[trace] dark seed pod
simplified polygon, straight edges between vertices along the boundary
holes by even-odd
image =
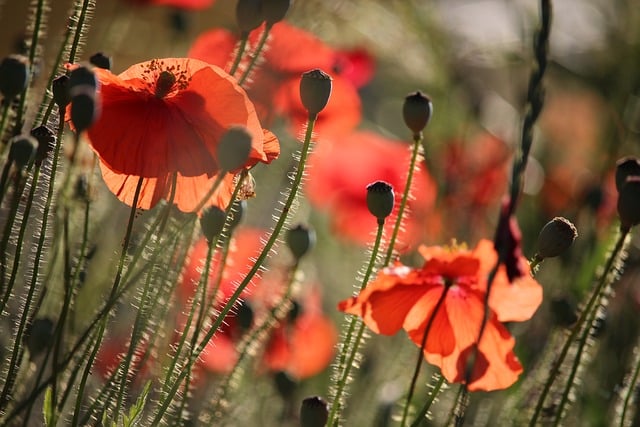
[[[366,186],[367,194],[367,206],[370,213],[380,221],[384,221],[391,213],[393,209],[395,200],[394,192],[391,185],[383,181],[377,181]]]
[[[312,396],[304,399],[301,405],[300,412],[300,427],[324,427],[327,423],[329,411],[327,402],[319,396]]]
[[[326,106],[330,97],[332,89],[332,78],[320,69],[314,69],[303,74],[300,83],[300,95],[302,103],[305,108],[309,113],[309,117],[314,119]]]
[[[315,233],[313,230],[301,225],[297,225],[297,226],[287,231],[285,238],[287,244],[294,257],[298,260],[304,256],[313,246],[315,243]]]
[[[262,0],[262,13],[267,24],[270,26],[280,21],[284,18],[290,7],[291,0]]]
[[[37,150],[37,140],[31,136],[19,135],[12,138],[10,142],[9,160],[13,162],[18,169],[22,169],[28,165],[34,157]]]
[[[91,56],[89,60],[90,63],[95,66],[102,69],[111,70],[112,66],[112,58],[103,54],[102,52],[98,52]]]
[[[403,116],[406,126],[415,134],[419,134],[427,125],[432,115],[433,107],[430,99],[419,91],[408,95],[405,99],[403,107]]]
[[[27,57],[20,55],[9,55],[0,62],[0,91],[6,100],[10,100],[12,99],[24,91],[27,86],[29,78],[29,63]]]
[[[537,242],[537,257],[540,259],[549,258],[558,256],[564,252],[572,245],[578,234],[575,226],[568,220],[562,217],[556,217],[547,223],[542,229],[539,234]]]
[[[226,214],[223,210],[216,206],[211,206],[205,209],[200,219],[200,224],[204,235],[210,244],[222,231],[225,223]]]
[[[236,7],[236,18],[238,26],[243,33],[248,33],[257,28],[264,22],[264,17],[262,11],[262,0],[239,0]]]

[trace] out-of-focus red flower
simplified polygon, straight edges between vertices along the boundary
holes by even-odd
[[[168,198],[172,190],[173,175],[177,175],[174,202],[181,211],[193,211],[210,189],[214,178],[220,171],[217,160],[217,149],[220,138],[229,127],[240,125],[246,127],[253,139],[249,158],[243,167],[250,167],[259,162],[270,163],[279,153],[279,144],[274,135],[263,130],[251,102],[235,80],[219,68],[198,60],[182,58],[166,58],[136,64],[117,76],[107,70],[94,69],[99,80],[102,109],[100,117],[88,132],[90,144],[99,157],[105,183],[120,200],[131,205],[139,178],[143,179],[142,190],[136,207],[146,209],[154,206],[159,200]],[[209,203],[224,207],[228,202],[233,186],[233,175],[229,175]]]
[[[137,6],[149,6],[153,5],[158,6],[168,6],[173,7],[178,9],[191,10],[202,10],[208,8],[214,4],[215,0],[124,0],[128,3]]]
[[[315,128],[317,132],[324,135],[344,133],[353,129],[359,124],[361,117],[361,106],[357,88],[368,81],[373,73],[373,62],[370,55],[366,61],[363,51],[360,56],[345,54],[331,48],[312,34],[281,21],[272,27],[269,40],[260,66],[251,73],[251,81],[247,90],[251,99],[256,105],[256,109],[261,120],[268,124],[278,115],[288,117],[291,121],[293,134],[298,134],[303,130],[308,114],[302,106],[299,96],[299,81],[301,74],[315,68],[319,68],[330,74],[334,80],[331,99],[320,116]],[[188,55],[229,69],[237,39],[234,35],[223,29],[214,29],[203,34],[193,43]],[[251,33],[249,40],[254,48],[263,29],[262,27]],[[242,66],[235,76],[238,77],[242,71]]]
[[[321,310],[321,299],[319,294],[316,290],[308,294],[299,307],[299,311],[294,319],[286,319],[273,331],[263,357],[263,362],[270,371],[284,371],[293,378],[302,379],[314,376],[324,370],[330,363],[333,357],[337,338],[336,328],[331,320]]]
[[[305,378],[315,375],[328,366],[332,357],[337,335],[333,324],[321,311],[321,299],[318,292],[313,292],[301,301],[299,314],[293,319],[285,319],[275,327],[262,360],[268,368],[274,370],[283,370],[299,379]],[[232,296],[238,285],[250,269],[253,261],[260,253],[265,232],[261,230],[248,228],[239,228],[234,235],[233,245],[228,257],[216,298],[215,307],[220,308]],[[227,373],[232,370],[238,358],[237,345],[247,330],[242,328],[238,318],[237,310],[233,310],[225,319],[221,326],[205,348],[200,358],[199,366],[208,372],[219,373]],[[259,323],[277,303],[282,295],[284,282],[266,283],[260,278],[254,278],[253,287],[244,291],[241,295],[244,304],[248,304],[254,311],[254,320]],[[194,245],[182,275],[181,283],[178,289],[179,300],[185,305],[193,298],[207,254],[208,244],[203,237]],[[220,266],[219,258],[214,257],[208,285],[209,292],[213,291],[214,281],[218,274]]]
[[[328,210],[333,228],[338,236],[363,245],[371,242],[377,228],[377,219],[369,212],[366,201],[366,185],[379,180],[389,183],[394,189],[396,196],[396,205],[393,213],[385,222],[389,236],[395,220],[400,198],[404,190],[411,153],[411,148],[406,142],[389,139],[369,131],[361,131],[341,138],[333,144],[320,144],[309,159],[309,177],[305,185],[305,191],[311,203],[317,207]],[[399,239],[406,245],[414,244],[420,236],[435,201],[436,195],[435,184],[422,164],[414,175],[412,193],[415,199],[409,201],[409,208],[404,217],[404,228]]]
[[[444,377],[450,382],[465,382],[467,362],[475,347],[485,310],[484,303],[487,287],[487,277],[497,260],[497,255],[490,240],[481,240],[473,251],[458,247],[421,247],[420,252],[426,261],[421,268],[412,268],[398,264],[385,269],[358,295],[340,303],[338,309],[362,317],[369,328],[380,334],[393,335],[402,327],[413,342],[421,346],[428,322],[433,318],[423,351],[426,360],[440,368]],[[530,275],[526,259],[519,260],[528,273],[510,283],[504,265],[500,267],[493,281],[489,301],[490,316],[478,347],[478,356],[468,386],[470,390],[494,390],[507,388],[516,381],[523,369],[513,351],[515,340],[501,322],[527,320],[532,316],[542,301],[542,288]],[[434,313],[436,306],[442,298],[442,303]]]
[[[333,67],[334,72],[350,81],[355,87],[360,88],[366,85],[372,80],[375,70],[375,60],[369,52],[362,48],[357,47],[352,49],[336,51],[336,58]]]

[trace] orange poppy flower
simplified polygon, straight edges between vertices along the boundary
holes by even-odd
[[[212,180],[220,170],[217,160],[217,149],[220,138],[229,127],[240,125],[246,127],[253,139],[250,155],[244,167],[250,167],[259,162],[269,163],[279,155],[279,145],[275,136],[262,128],[251,102],[235,80],[219,68],[198,60],[182,58],[167,58],[136,64],[117,76],[107,70],[95,69],[100,85],[102,108],[100,117],[88,132],[90,144],[99,157],[104,180],[112,192],[123,202],[131,204],[139,178],[143,178],[142,190],[137,208],[150,208],[161,199],[167,199],[172,189],[172,175],[177,174],[175,203],[181,211],[193,211],[212,186]],[[228,202],[228,191],[223,188],[210,201],[217,204]],[[224,180],[225,184],[231,184],[232,176]]]
[[[424,266],[416,269],[398,264],[384,269],[375,280],[358,295],[340,303],[338,309],[362,317],[366,325],[378,334],[393,335],[402,327],[413,342],[421,346],[428,322],[433,318],[423,351],[426,360],[440,368],[444,377],[450,382],[465,382],[467,362],[474,349],[485,310],[484,303],[487,287],[487,275],[498,259],[492,241],[482,240],[473,251],[458,247],[421,247],[420,252],[425,260]],[[530,276],[527,260],[521,257],[520,261],[527,274],[510,283],[504,266],[500,267],[494,279],[489,299],[489,319],[479,344],[475,367],[470,378],[469,389],[488,391],[507,388],[515,382],[523,369],[513,351],[515,341],[502,322],[527,320],[532,316],[542,301],[542,287]],[[441,297],[442,302],[438,310],[433,312]]]
[[[356,56],[352,61],[350,56],[333,49],[309,32],[292,26],[284,22],[279,22],[272,27],[267,47],[261,65],[252,72],[247,91],[251,99],[255,103],[260,119],[269,125],[277,115],[288,117],[291,121],[291,132],[297,135],[302,131],[308,117],[307,111],[303,108],[299,96],[299,81],[301,74],[315,68],[323,69],[330,73],[333,79],[332,95],[327,106],[319,117],[314,129],[321,135],[345,133],[352,130],[359,124],[361,117],[361,104],[355,83],[362,84],[367,82],[373,72],[372,60],[369,61],[370,66],[356,64]],[[238,38],[225,29],[215,29],[202,34],[194,43],[187,55],[229,69]],[[249,40],[254,47],[264,28],[260,28],[251,33]],[[341,71],[354,80],[340,76]]]
[[[398,199],[404,190],[411,154],[409,145],[403,141],[396,141],[368,131],[360,131],[341,138],[336,144],[320,144],[310,157],[308,170],[310,177],[305,184],[305,192],[310,202],[316,207],[328,210],[333,229],[339,237],[364,245],[370,242],[377,228],[377,221],[368,210],[366,199],[366,185],[381,179],[393,187]],[[409,204],[409,211],[405,213],[404,227],[399,239],[406,245],[416,243],[427,219],[433,217],[432,209],[436,198],[436,185],[424,166],[420,165],[414,176],[412,192],[415,197]],[[394,224],[399,203],[396,203],[396,209],[385,223],[389,235]]]

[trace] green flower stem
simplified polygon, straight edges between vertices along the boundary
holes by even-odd
[[[2,109],[0,121],[0,135],[4,135],[5,128],[8,120],[10,108],[10,101],[7,99],[3,99],[0,103],[0,108]],[[1,148],[0,159],[4,159],[6,151],[9,145],[6,141],[1,141],[0,144]]]
[[[35,291],[35,286],[31,286],[28,291],[22,311],[20,320],[14,341],[10,363],[5,379],[5,383],[0,396],[0,405],[4,405],[14,385],[16,371],[20,364],[21,357],[23,353],[22,342],[22,337],[26,327],[28,316]],[[18,269],[24,241],[24,237],[35,193],[38,183],[40,172],[40,167],[36,167],[33,177],[32,183],[23,216],[23,218],[16,245],[16,249],[13,266],[8,287],[11,290],[13,286],[18,275]]]
[[[406,181],[405,187],[392,233],[389,243],[384,261],[382,266],[388,266],[393,255],[396,242],[402,222],[405,209],[407,204],[411,189],[413,178],[417,163],[418,156],[420,152],[421,144],[423,137],[421,132],[413,135],[413,142],[412,153]]]
[[[624,399],[622,403],[622,409],[618,411],[619,415],[619,427],[623,427],[627,425],[626,419],[628,414],[631,410],[630,405],[632,402],[637,389],[637,384],[640,377],[640,360],[638,359],[640,356],[640,348],[636,344],[635,351],[635,366],[631,378],[628,379],[628,383],[625,386],[625,394]],[[635,410],[637,411],[637,406]]]
[[[608,258],[599,281],[590,298],[566,340],[560,352],[549,370],[549,374],[537,402],[533,415],[530,420],[529,426],[534,427],[542,411],[545,400],[550,390],[558,375],[559,370],[579,332],[581,331],[583,327],[588,327],[585,323],[594,308],[594,306],[606,284],[608,283],[607,278],[620,254],[621,254],[628,243],[628,230],[621,232],[613,250]]]
[[[248,41],[249,36],[249,32],[243,32],[240,42],[238,46],[234,61],[230,69],[229,74],[232,76],[234,76],[236,72],[244,54]]]
[[[449,289],[446,285],[442,293],[437,302],[431,314],[428,319],[422,339],[418,354],[417,360],[410,386],[403,412],[402,419],[400,426],[404,427],[406,422],[409,410],[417,381],[424,358],[424,351],[429,333],[437,313],[444,302]],[[417,420],[421,419],[419,416]]]
[[[349,321],[349,325],[342,345],[337,367],[337,381],[327,423],[328,426],[338,425],[343,402],[342,400],[348,384],[352,367],[365,330],[365,323],[356,316],[352,316]],[[361,292],[367,285],[376,264],[384,230],[384,219],[378,221],[376,236],[367,268],[363,277],[359,291]],[[357,326],[358,328],[355,338],[352,336]]]
[[[422,408],[416,417],[414,422],[412,423],[410,427],[419,427],[425,423],[425,419],[431,407],[439,393],[445,383],[445,379],[442,375],[438,375],[438,379],[436,383],[433,387],[431,391]]]
[[[222,309],[217,318],[205,335],[193,354],[195,358],[190,359],[180,373],[166,396],[164,396],[153,420],[152,425],[158,425],[160,421],[166,412],[182,381],[185,377],[208,342],[213,336],[224,320],[224,319],[239,298],[241,294],[259,270],[277,239],[287,219],[301,184],[304,173],[304,168],[310,150],[312,133],[316,119],[316,117],[310,117],[308,123],[304,141],[296,174],[293,181],[289,195],[284,205],[280,216],[269,239],[250,270]]]
[[[251,56],[251,60],[247,67],[244,71],[242,75],[238,80],[238,84],[241,86],[243,85],[248,77],[255,66],[260,56],[265,45],[273,25],[267,24],[263,33],[262,34],[257,46],[255,50]]]

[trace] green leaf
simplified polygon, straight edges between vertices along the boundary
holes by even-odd
[[[149,391],[150,391],[151,381],[147,381],[142,392],[136,401],[136,402],[130,409],[128,415],[124,415],[124,420],[123,427],[132,427],[137,426],[141,418],[147,399]]]
[[[43,409],[44,423],[47,427],[51,426],[55,426],[55,419],[54,406],[52,403],[52,388],[48,387],[45,392],[44,398]]]

